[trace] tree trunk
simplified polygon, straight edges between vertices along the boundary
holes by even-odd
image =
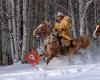
[[[76,33],[75,26],[75,21],[73,8],[71,1],[72,0],[69,0],[69,8],[70,6],[69,10],[70,8],[70,13],[72,21],[72,31],[73,37],[76,37]]]
[[[18,52],[19,54],[18,48],[18,44],[17,35],[17,31],[16,18],[16,14],[15,16],[16,11],[15,4],[14,0],[11,0],[12,12],[12,18],[13,30],[13,34],[14,44],[15,56],[15,62],[18,61]]]
[[[28,14],[27,16],[28,6],[28,0],[23,0],[23,38],[22,49],[22,53],[23,55],[29,51],[29,27],[27,22],[29,21],[27,21],[28,17],[27,19]]]

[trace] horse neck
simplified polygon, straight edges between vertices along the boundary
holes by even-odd
[[[41,34],[41,37],[45,40],[49,35],[50,37],[50,35],[52,32],[48,24],[44,22],[45,23],[40,24],[44,26],[41,26],[45,28],[45,32]]]
[[[50,37],[51,33],[47,33],[49,34],[44,34],[42,37],[44,40],[48,38],[49,35]]]
[[[46,31],[48,31],[44,34],[45,36],[44,35],[45,40],[48,36],[50,36],[52,32],[49,27],[50,26],[45,24],[47,28]]]

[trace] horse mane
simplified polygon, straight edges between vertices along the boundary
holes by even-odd
[[[44,22],[43,20],[41,24],[43,24],[47,26],[50,24],[47,20],[44,20]]]

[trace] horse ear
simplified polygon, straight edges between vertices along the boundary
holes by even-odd
[[[45,24],[50,25],[51,22],[48,20],[46,19],[44,20]]]

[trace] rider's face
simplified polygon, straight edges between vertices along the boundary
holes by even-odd
[[[63,17],[61,16],[57,16],[56,19],[58,23],[60,20],[62,20]]]

